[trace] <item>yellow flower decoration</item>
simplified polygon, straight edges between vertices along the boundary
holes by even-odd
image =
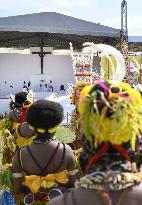
[[[56,127],[50,128],[48,130],[49,133],[53,133],[57,131],[56,130],[58,126],[54,126]]]
[[[33,103],[33,98],[27,98],[28,104],[23,103],[23,108],[28,109]]]
[[[125,83],[112,84],[112,82],[109,87],[109,93],[107,98],[101,90],[95,90],[90,94],[89,94],[93,86],[90,86],[81,92],[81,96],[78,105],[78,110],[80,114],[83,125],[83,130],[87,140],[89,140],[91,144],[94,142],[94,146],[98,146],[100,143],[109,141],[113,144],[117,144],[121,145],[122,143],[130,141],[132,149],[135,150],[135,144],[138,133],[142,130],[142,117],[141,113],[142,102],[140,93],[129,85]],[[120,91],[116,93],[112,93],[110,89],[114,87],[119,87]],[[98,106],[99,100],[103,105],[100,111]],[[98,91],[100,95],[100,99],[96,98]],[[95,140],[92,140],[92,136],[94,136]],[[110,114],[109,116],[108,111]]]
[[[79,82],[75,85],[74,85],[72,94],[71,99],[71,103],[75,104],[76,92],[78,90],[80,90],[80,93],[85,87],[90,85],[90,83],[86,82]]]
[[[58,126],[54,126],[56,127],[50,128],[48,130],[49,133],[53,133],[57,131],[56,130]],[[45,133],[46,129],[41,128],[37,128],[37,131],[40,133]],[[29,126],[30,129],[34,130],[34,127],[30,125]]]
[[[33,126],[29,125],[29,127],[31,130],[35,130],[35,128]]]
[[[40,133],[45,133],[46,130],[41,128],[37,128],[37,131]]]
[[[87,86],[81,91],[80,98],[78,104],[78,109],[81,115],[83,113],[85,108],[84,107],[84,103],[82,102],[86,102],[84,101],[88,98],[86,97],[90,95],[89,94],[90,90],[91,92],[92,86]]]

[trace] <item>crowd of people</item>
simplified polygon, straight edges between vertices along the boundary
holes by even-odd
[[[123,82],[116,82],[104,80],[98,80],[93,85],[87,84],[80,84],[74,88],[74,97],[72,100],[76,107],[74,111],[76,124],[73,125],[76,136],[75,142],[67,144],[61,142],[55,137],[57,129],[64,117],[63,112],[63,108],[59,103],[47,100],[39,100],[35,101],[29,97],[27,92],[20,92],[15,95],[15,99],[11,104],[11,110],[8,117],[11,123],[9,127],[10,132],[13,137],[13,141],[15,145],[15,149],[12,153],[12,157],[3,160],[3,165],[12,163],[11,172],[12,178],[11,183],[9,188],[10,192],[3,192],[2,205],[23,205],[38,204],[61,205],[141,205],[142,179],[141,167],[142,163],[142,102],[141,93],[130,85]],[[4,148],[10,144],[6,143]],[[5,148],[2,152],[7,151]],[[8,197],[11,197],[10,201]]]

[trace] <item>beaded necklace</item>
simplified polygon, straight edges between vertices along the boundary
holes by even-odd
[[[134,173],[126,172],[110,171],[112,172],[95,172],[91,174],[85,176],[75,183],[75,187],[77,188],[81,188],[97,190],[104,191],[102,190],[113,191],[117,191],[129,188],[138,184],[142,181],[142,173],[138,172]]]
[[[89,190],[93,190],[97,193],[102,197],[103,203],[105,205],[112,205],[112,201],[109,194],[110,191],[117,191],[122,190],[122,195],[121,193],[120,197],[116,203],[116,205],[120,205],[128,189],[129,188],[138,185],[141,181],[142,183],[142,173],[136,172],[138,173],[134,173],[122,172],[124,173],[118,172],[120,173],[111,171],[113,172],[109,173],[105,172],[96,172],[85,176],[75,183],[75,188],[81,188]],[[72,203],[73,205],[77,205],[77,203],[74,192],[76,190],[74,189],[70,189],[72,190],[68,190],[63,199],[64,200],[64,204],[67,205],[67,197],[68,193],[71,193],[71,197]]]
[[[54,140],[51,139],[47,139],[43,141],[39,140],[35,140],[37,139],[33,140],[33,143],[36,144],[48,144],[52,141]]]

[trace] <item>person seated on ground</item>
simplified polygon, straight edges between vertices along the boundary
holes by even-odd
[[[138,135],[142,130],[142,116],[140,112],[142,104],[140,93],[129,85],[123,82],[115,84],[110,82],[98,81],[96,85],[87,87],[82,91],[78,105],[78,109],[81,118],[83,135],[82,136],[83,151],[79,158],[80,166],[85,176],[75,183],[75,189],[74,189],[60,197],[58,197],[49,203],[49,205],[110,205],[114,204],[129,205],[141,205],[142,201],[142,175],[137,164],[137,155],[135,154],[137,150]]]
[[[71,103],[75,105],[76,106],[74,110],[72,110],[71,114],[71,118],[70,122],[69,127],[70,130],[75,133],[75,139],[72,140],[74,141],[69,142],[68,145],[74,150],[79,150],[81,148],[80,139],[80,131],[81,127],[80,122],[80,117],[77,106],[78,106],[79,96],[80,98],[80,93],[83,89],[86,86],[90,85],[89,83],[85,82],[78,82],[73,88],[73,90],[71,98]]]
[[[12,191],[15,196],[23,192],[26,194],[24,200],[27,200],[30,193],[32,193],[33,199],[36,201],[48,201],[48,194],[51,199],[53,195],[60,194],[73,185],[76,179],[76,176],[78,171],[76,163],[73,152],[69,146],[63,143],[58,142],[53,140],[57,127],[63,119],[63,108],[59,103],[45,100],[39,100],[34,103],[30,107],[27,112],[27,121],[31,127],[36,132],[37,136],[33,141],[31,145],[21,148],[14,156],[12,164],[13,174],[14,178],[12,187]]]

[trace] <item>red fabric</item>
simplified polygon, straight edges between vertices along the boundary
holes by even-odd
[[[19,115],[20,123],[22,123],[26,122],[26,113],[27,109],[23,109],[23,107],[20,111]]]
[[[102,148],[90,159],[88,164],[85,170],[85,174],[86,174],[92,165],[93,164],[100,158],[101,158],[102,155],[107,152],[109,148],[109,144],[107,143],[105,144],[104,144]]]
[[[129,161],[131,161],[130,157],[127,151],[128,150],[124,150],[126,149],[124,148],[120,145],[113,145],[114,148],[123,156],[124,156],[125,159]]]
[[[102,148],[90,159],[88,164],[85,170],[85,174],[86,174],[92,165],[100,158],[101,158],[101,156],[109,150],[109,143],[105,143],[107,144],[104,144]],[[124,156],[125,159],[129,161],[131,161],[131,159],[126,149],[124,148],[120,145],[113,145],[114,148],[123,156]]]

